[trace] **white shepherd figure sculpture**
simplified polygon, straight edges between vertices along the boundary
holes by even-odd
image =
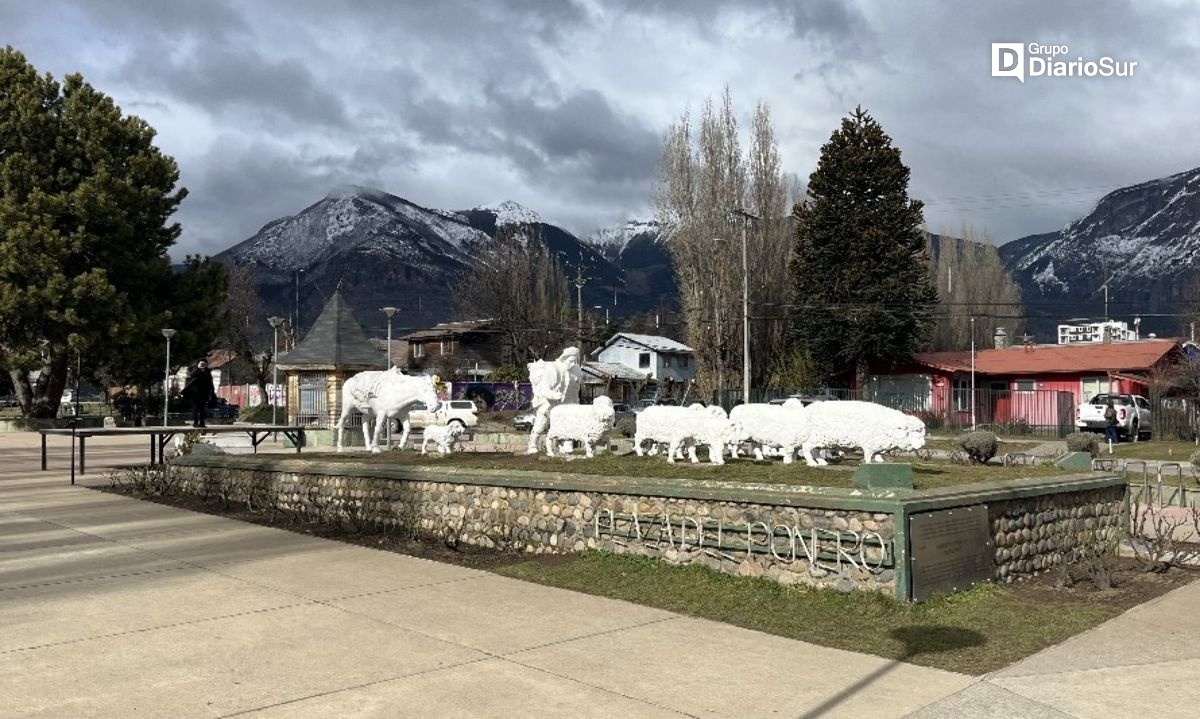
[[[580,350],[575,347],[568,347],[560,354],[559,358],[552,362],[540,360],[527,364],[532,391],[532,406],[536,414],[531,431],[527,450],[527,454],[536,454],[538,450],[538,439],[549,427],[548,414],[551,408],[560,404],[578,404],[582,372],[580,365]]]
[[[373,453],[380,453],[378,443],[384,427],[390,419],[398,418],[403,427],[400,446],[405,448],[410,428],[407,413],[416,402],[424,403],[431,413],[438,410],[440,403],[436,389],[436,378],[431,376],[411,376],[403,374],[399,369],[394,368],[384,371],[363,371],[347,379],[342,387],[342,410],[337,425],[337,451],[342,452],[342,434],[345,422],[355,408],[363,414],[362,428],[366,447]],[[374,425],[373,435],[368,429],[373,421]]]

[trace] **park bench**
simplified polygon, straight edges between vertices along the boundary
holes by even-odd
[[[148,436],[150,448],[150,465],[161,463],[164,459],[166,445],[178,434],[197,432],[201,434],[248,434],[255,452],[258,446],[271,434],[281,433],[294,443],[296,453],[300,452],[305,442],[305,428],[289,425],[237,424],[194,428],[189,426],[77,428],[65,429],[40,429],[41,439],[41,470],[47,471],[47,437],[51,435],[72,437],[72,450],[78,438],[78,472],[83,475],[86,470],[86,439],[94,437],[131,436]],[[72,481],[74,477],[75,465],[72,461]]]

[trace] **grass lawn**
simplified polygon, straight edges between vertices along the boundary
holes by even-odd
[[[344,454],[305,454],[303,458],[314,461],[350,461],[405,466],[423,466],[536,471],[614,476],[701,479],[793,485],[852,487],[852,471],[859,463],[848,461],[826,467],[808,467],[801,460],[786,466],[780,461],[727,460],[726,465],[692,464],[687,462],[669,463],[660,456],[615,455],[605,452],[590,460],[580,455],[568,457],[463,452],[445,456],[393,451],[374,455],[358,451]],[[958,465],[943,461],[914,462],[914,485],[919,489],[952,486],[992,480],[1057,475],[1071,473],[1051,466],[1017,467]],[[707,454],[701,450],[702,460]]]
[[[739,578],[696,566],[674,567],[652,559],[589,552],[556,562],[530,561],[493,568],[495,572],[519,579],[632,602],[827,646],[970,674],[991,672],[1116,616],[1147,597],[1139,596],[1120,601],[1096,601],[1101,592],[1025,585],[980,585],[969,591],[916,604],[906,604],[886,596],[782,586],[766,580]],[[1173,586],[1187,580],[1177,576],[1170,580],[1138,573],[1130,575],[1129,584],[1170,582]],[[1151,595],[1171,587],[1151,587]]]
[[[1131,458],[1166,461],[1173,461],[1187,464],[1192,453],[1200,449],[1195,443],[1180,441],[1145,441],[1141,442],[1122,442],[1113,446],[1113,456],[1123,458]],[[1107,443],[1102,443],[1101,452],[1101,457],[1108,457]]]

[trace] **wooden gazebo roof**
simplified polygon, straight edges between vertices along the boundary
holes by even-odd
[[[347,370],[384,369],[385,354],[371,345],[348,304],[339,292],[335,292],[308,333],[294,350],[280,354],[277,363],[280,370]]]

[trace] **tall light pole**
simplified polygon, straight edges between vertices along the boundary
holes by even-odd
[[[385,370],[392,368],[392,320],[399,310],[396,307],[388,306],[380,309],[387,319],[387,338],[386,353]]]
[[[175,329],[165,328],[160,331],[166,339],[166,359],[164,381],[164,406],[163,427],[168,426],[170,383],[170,347],[171,339],[177,332]]]
[[[272,425],[277,424],[277,401],[276,394],[278,390],[277,372],[278,336],[278,328],[286,321],[284,317],[272,316],[268,318],[268,322],[273,329],[273,351],[271,359],[272,365],[272,386],[268,401],[270,401],[272,406]]]
[[[295,276],[295,294],[294,317],[292,339],[292,349],[294,349],[298,341],[298,337],[300,324],[299,306],[300,282],[300,275],[305,271],[302,269],[296,271]]]
[[[971,345],[971,370],[970,393],[970,412],[971,416],[972,430],[977,429],[976,420],[975,386],[976,382],[976,353],[975,330],[975,317],[970,318]]]
[[[762,218],[743,208],[734,208],[730,210],[730,214],[740,216],[742,220],[742,262],[743,276],[742,280],[743,298],[743,404],[750,403],[751,381],[751,373],[748,292],[748,225],[751,220],[756,221]]]

